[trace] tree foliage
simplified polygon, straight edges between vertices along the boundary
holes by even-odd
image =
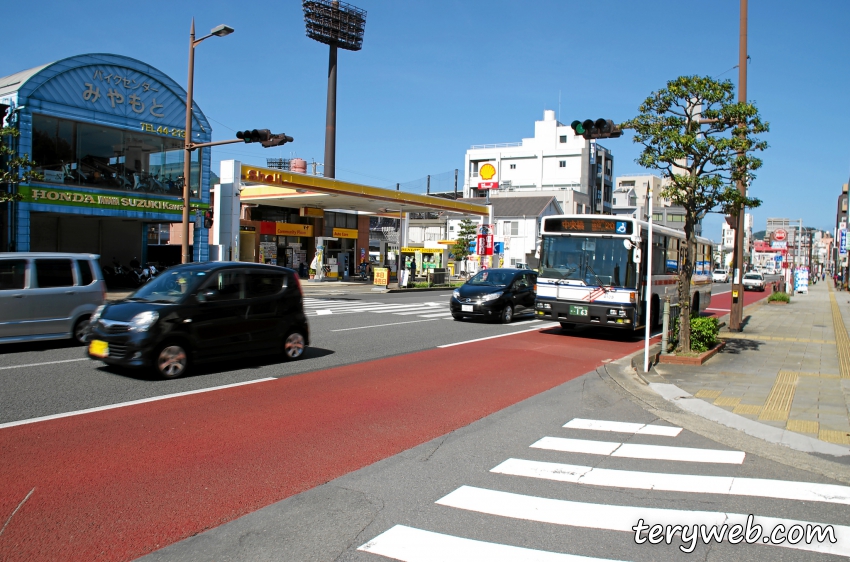
[[[691,308],[690,289],[696,255],[695,225],[709,212],[735,213],[740,208],[760,206],[760,200],[740,194],[735,184],[739,180],[748,186],[755,178],[754,171],[761,167],[762,161],[752,154],[767,149],[767,143],[755,136],[769,131],[769,124],[761,120],[754,104],[734,102],[734,86],[729,80],[718,81],[708,77],[684,76],[668,82],[665,88],[651,94],[639,107],[639,115],[623,125],[635,130],[634,141],[644,147],[636,162],[644,167],[659,170],[667,181],[660,195],[685,209],[686,248],[680,248],[678,290],[681,307],[679,350],[691,350],[690,326]]]
[[[20,133],[17,127],[3,125],[4,107],[0,107],[0,164],[0,203],[20,199],[15,188],[19,183],[43,179],[42,175],[32,169],[36,164],[29,159],[28,153],[17,157],[14,144]]]
[[[468,219],[463,219],[460,224],[456,242],[451,252],[454,254],[456,263],[462,263],[470,254],[469,248],[472,240],[475,239],[477,232],[477,225]]]

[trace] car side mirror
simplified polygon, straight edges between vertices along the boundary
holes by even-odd
[[[199,303],[209,302],[215,300],[219,296],[219,292],[214,289],[208,289],[200,292],[196,295],[196,298]]]
[[[636,247],[633,251],[633,263],[639,264],[641,261],[641,249]]]

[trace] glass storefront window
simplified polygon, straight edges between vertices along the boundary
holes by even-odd
[[[182,139],[153,135],[82,123],[36,114],[33,117],[33,159],[37,165],[36,170],[43,174],[45,182],[181,196],[184,152]],[[201,150],[194,150],[192,154],[190,184],[193,197],[199,197]]]

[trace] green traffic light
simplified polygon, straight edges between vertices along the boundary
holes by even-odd
[[[574,130],[576,135],[582,135],[585,133],[585,129],[583,126],[581,121],[576,120],[571,123],[571,126]]]

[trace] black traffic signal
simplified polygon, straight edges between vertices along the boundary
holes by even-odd
[[[590,119],[582,121],[575,120],[570,124],[576,136],[581,136],[586,139],[611,138],[617,138],[623,135],[622,129],[611,120],[601,118],[594,121]]]
[[[203,217],[203,224],[205,229],[210,229],[213,225],[213,210],[205,210]]]
[[[292,142],[294,140],[293,137],[282,134],[273,134],[268,140],[262,141],[262,146],[266,148],[283,145],[288,142]]]
[[[237,139],[242,139],[245,143],[260,142],[267,142],[272,137],[270,130],[266,129],[238,131],[236,134]]]

